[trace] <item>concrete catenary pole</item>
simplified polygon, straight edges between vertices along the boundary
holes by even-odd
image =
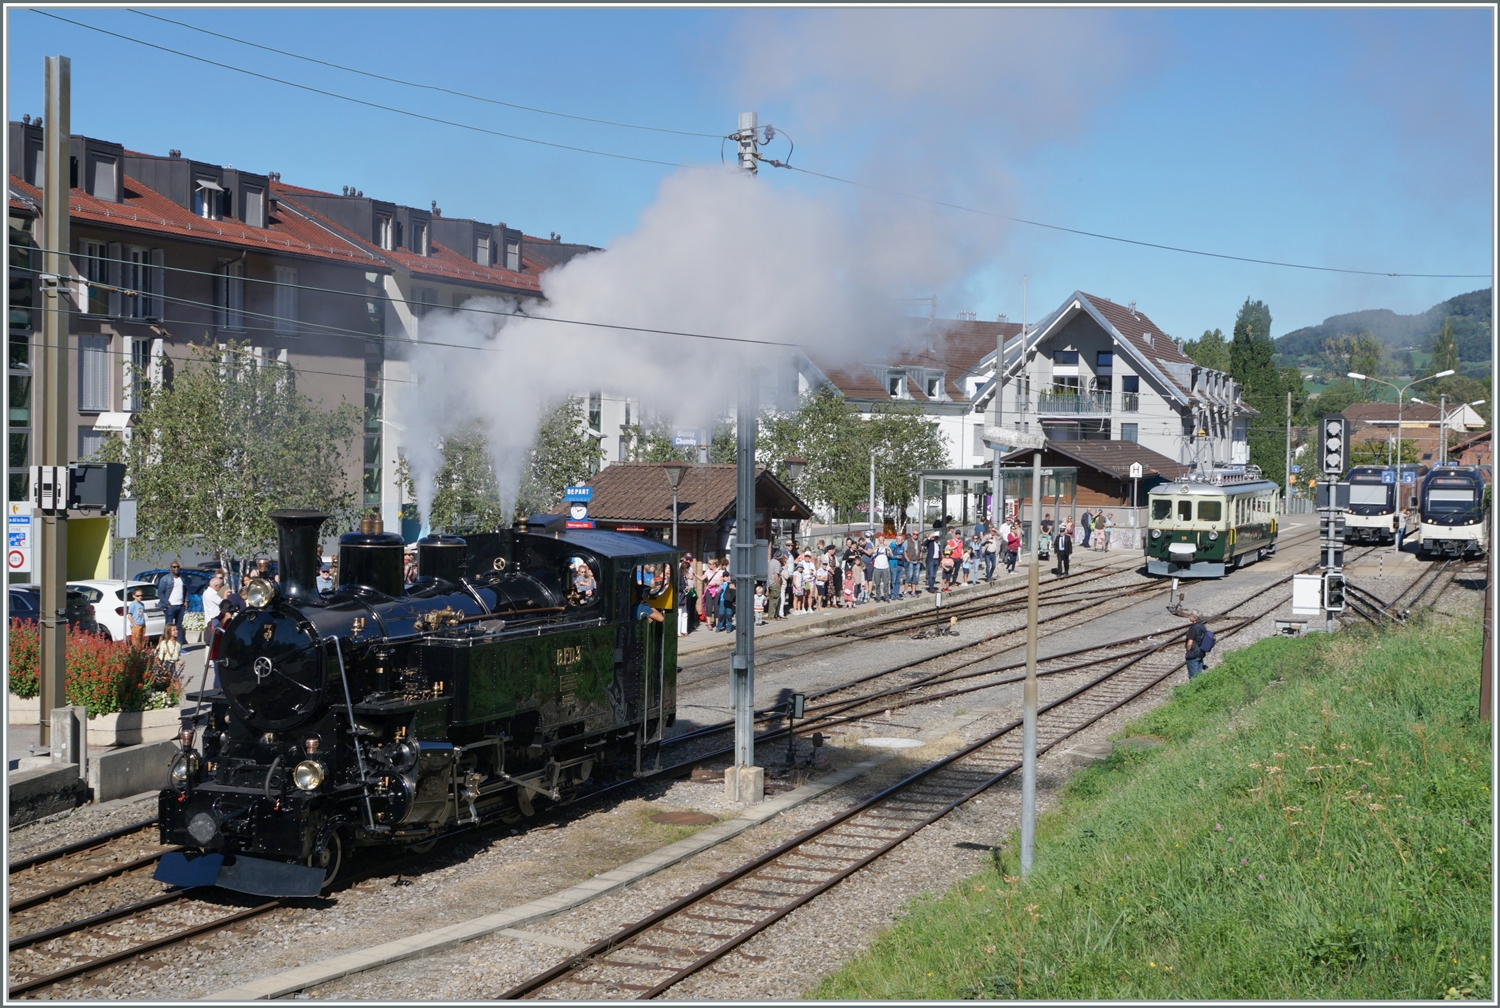
[[[1036,814],[1036,775],[1038,696],[1037,675],[1039,574],[1040,490],[1042,453],[1038,448],[1033,454],[1032,491],[1032,527],[1028,584],[1028,614],[1026,648],[1026,676],[1023,689],[1023,761],[1020,864],[1023,875],[1029,874],[1033,863]]]
[[[38,382],[41,436],[38,465],[68,466],[69,308],[67,296],[69,232],[70,102],[70,59],[63,56],[45,57],[43,156],[43,233],[42,276],[43,310],[41,372]],[[66,706],[66,642],[67,512],[65,508],[42,511],[39,538],[40,563],[39,572],[40,594],[39,717],[41,745],[51,746],[51,710]]]
[[[875,494],[876,472],[876,449],[872,448],[870,452],[869,493],[869,524],[871,535],[875,535],[876,523],[876,498]]]
[[[731,661],[731,696],[735,725],[734,764],[725,774],[727,798],[742,802],[759,802],[764,795],[764,770],[755,765],[754,723],[754,608],[756,540],[755,511],[755,448],[758,407],[758,376],[747,368],[743,376],[737,412],[737,450],[736,533],[733,557],[733,571],[737,596],[734,614],[735,648]],[[735,138],[739,146],[739,167],[755,175],[757,113],[741,112]]]
[[[1286,416],[1285,461],[1283,495],[1283,511],[1286,512],[1287,506],[1286,501],[1290,498],[1292,445],[1292,391],[1287,393]]]

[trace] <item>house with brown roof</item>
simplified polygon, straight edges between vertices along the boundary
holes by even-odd
[[[1043,467],[1077,467],[1076,489],[1072,498],[1062,496],[1060,504],[1065,513],[1070,509],[1104,507],[1144,507],[1150,489],[1158,484],[1178,478],[1192,471],[1193,466],[1173,460],[1136,442],[1090,440],[1086,441],[1049,441],[1042,459]],[[1001,457],[1006,465],[1031,465],[1033,452],[1029,449],[1022,449]],[[1141,464],[1143,476],[1137,481],[1130,478],[1131,465]]]
[[[889,355],[852,364],[831,362],[813,353],[798,353],[795,362],[798,393],[829,385],[868,417],[875,404],[897,402],[914,404],[936,423],[949,448],[950,464],[961,469],[985,463],[990,456],[982,441],[985,416],[975,410],[974,397],[985,385],[999,339],[1015,339],[1022,328],[1016,323],[914,318],[903,320],[907,330],[902,347]]]
[[[1377,456],[1382,452],[1393,451],[1398,427],[1402,441],[1416,445],[1417,461],[1431,465],[1441,459],[1441,436],[1465,435],[1484,428],[1487,422],[1472,406],[1465,404],[1435,404],[1409,399],[1402,403],[1356,403],[1345,408],[1341,413],[1352,425],[1351,444],[1357,448],[1362,445],[1373,446]],[[1446,429],[1446,435],[1440,433],[1440,429]]]
[[[671,542],[673,494],[665,469],[657,463],[621,462],[606,466],[590,482],[594,492],[589,503],[589,516],[599,528],[647,534]],[[728,555],[728,546],[734,531],[737,495],[737,470],[734,464],[702,464],[686,466],[677,493],[678,545],[699,560]],[[755,514],[756,538],[770,540],[775,532],[772,523],[779,520],[798,521],[811,519],[812,510],[767,468],[757,466]],[[568,509],[565,503],[556,510],[561,514]]]
[[[1031,328],[1006,342],[998,380],[995,375],[994,349],[978,366],[987,376],[973,398],[974,408],[988,410],[992,425],[1044,433],[1053,442],[1122,441],[1138,443],[1163,456],[1185,464],[1248,463],[1248,423],[1257,411],[1244,401],[1240,388],[1229,375],[1196,364],[1182,352],[1178,344],[1133,304],[1120,305],[1102,297],[1077,291]]]

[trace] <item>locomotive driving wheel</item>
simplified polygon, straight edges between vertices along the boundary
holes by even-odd
[[[342,867],[344,848],[342,830],[336,828],[328,836],[323,845],[307,858],[307,866],[322,869],[325,873],[321,888],[325,893],[336,880]]]

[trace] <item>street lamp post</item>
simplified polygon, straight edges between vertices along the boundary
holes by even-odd
[[[678,544],[678,492],[681,481],[687,467],[685,463],[675,461],[663,464],[663,468],[666,474],[672,489],[672,522],[671,543],[675,548]]]
[[[1398,394],[1398,422],[1396,430],[1395,463],[1398,474],[1401,470],[1401,426],[1403,414],[1405,392],[1412,386],[1421,382],[1449,376],[1457,373],[1452,369],[1448,369],[1432,375],[1417,379],[1402,386],[1398,386],[1393,383],[1352,371],[1347,373],[1347,377],[1358,380],[1367,381],[1375,381],[1397,390]]]
[[[806,460],[796,456],[791,456],[784,460],[787,474],[795,493],[795,487],[805,469],[807,464]],[[800,538],[800,519],[796,519],[794,526],[794,538]]]

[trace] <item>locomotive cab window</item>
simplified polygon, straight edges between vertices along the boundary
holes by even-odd
[[[563,579],[567,604],[571,608],[585,607],[597,603],[601,596],[599,571],[595,562],[589,558],[577,554],[567,557]]]
[[[1197,514],[1199,521],[1219,521],[1222,517],[1222,501],[1199,500]]]
[[[1191,521],[1193,516],[1193,505],[1191,499],[1179,499],[1177,502],[1177,518],[1181,521]]]

